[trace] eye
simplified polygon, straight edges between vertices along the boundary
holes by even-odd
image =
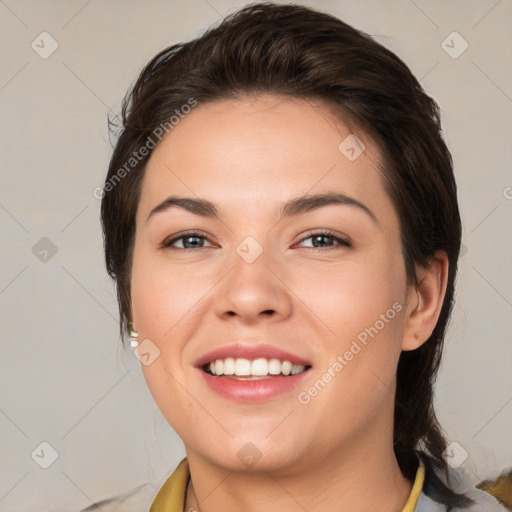
[[[198,232],[192,231],[183,234],[177,237],[165,241],[161,244],[161,248],[179,249],[188,250],[196,250],[201,249],[204,247],[201,243],[201,241],[207,240],[207,237]],[[183,247],[176,247],[174,244],[179,241],[183,241]]]
[[[161,245],[161,249],[166,249],[197,250],[205,248],[204,243],[209,238],[196,231],[192,231],[190,232],[184,233],[177,237],[164,241]],[[337,245],[341,247],[352,247],[351,243],[332,232],[328,231],[320,231],[322,232],[313,233],[301,240],[301,242],[311,239],[313,245],[308,248],[322,250],[322,244],[325,244],[325,240],[333,240],[335,244],[329,244],[324,248],[328,249]],[[182,242],[182,247],[175,246],[176,242]]]
[[[303,241],[311,239],[313,245],[308,248],[315,249],[322,249],[321,245],[325,243],[325,240],[331,239],[332,240],[342,247],[352,247],[351,243],[344,239],[338,236],[334,233],[329,231],[324,231],[320,232],[312,233],[300,241]],[[327,248],[335,247],[335,244],[328,244]]]

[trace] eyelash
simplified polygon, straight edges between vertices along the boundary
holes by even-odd
[[[194,237],[208,240],[209,238],[196,231],[190,231],[172,239],[164,241],[161,245],[160,249],[176,249],[184,251],[197,251],[205,248],[206,247],[192,248],[182,248],[172,247],[172,244],[180,240]],[[321,236],[331,238],[337,242],[338,242],[339,246],[349,248],[353,245],[345,239],[341,238],[331,231],[312,232],[307,236],[298,241],[301,242],[310,238]],[[334,246],[324,248],[310,247],[305,247],[308,249],[323,251],[335,248]]]

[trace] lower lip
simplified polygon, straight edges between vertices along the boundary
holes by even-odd
[[[264,401],[291,390],[297,386],[304,378],[310,369],[306,370],[300,374],[287,376],[274,376],[259,380],[238,380],[225,377],[213,376],[200,369],[198,369],[207,385],[214,391],[226,398],[241,402],[251,402],[251,403]]]

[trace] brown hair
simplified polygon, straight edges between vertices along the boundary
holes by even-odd
[[[368,36],[331,15],[293,4],[256,3],[235,12],[194,40],[174,45],[162,51],[147,64],[123,103],[122,118],[123,126],[110,163],[106,183],[122,168],[135,152],[154,136],[155,131],[192,99],[200,104],[221,99],[241,98],[260,93],[272,93],[310,100],[321,100],[344,121],[357,126],[376,141],[385,157],[381,170],[386,188],[400,219],[402,250],[409,284],[416,283],[415,264],[428,266],[429,258],[438,250],[445,250],[450,261],[446,294],[438,322],[428,341],[414,351],[402,352],[398,363],[394,431],[394,446],[402,471],[410,476],[414,466],[407,454],[420,447],[428,452],[433,464],[449,477],[446,462],[442,455],[446,447],[446,441],[433,409],[433,389],[441,358],[445,332],[452,308],[461,234],[461,226],[451,156],[441,136],[440,115],[436,102],[428,96],[402,60]],[[107,270],[116,281],[119,305],[121,336],[126,332],[130,308],[130,274],[135,232],[135,218],[143,175],[150,151],[109,191],[104,193],[101,208]]]

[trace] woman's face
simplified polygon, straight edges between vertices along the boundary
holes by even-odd
[[[345,125],[334,119],[323,105],[270,95],[245,100],[225,100],[197,106],[156,147],[147,165],[136,220],[136,234],[131,281],[132,321],[139,336],[145,380],[162,413],[184,441],[189,457],[192,453],[231,471],[252,467],[279,472],[336,459],[334,455],[361,445],[368,453],[384,440],[391,444],[396,366],[402,347],[408,289],[400,243],[399,222],[376,165],[383,160],[377,147],[362,132],[357,134],[364,144],[364,152]],[[302,197],[338,193],[339,201],[299,201]],[[213,368],[229,375],[207,375],[202,364],[218,360]],[[170,197],[191,199],[187,204],[164,203]],[[196,200],[215,204],[216,216],[210,207],[195,205]],[[306,367],[305,371],[289,376],[290,363],[295,364],[294,373]]]

